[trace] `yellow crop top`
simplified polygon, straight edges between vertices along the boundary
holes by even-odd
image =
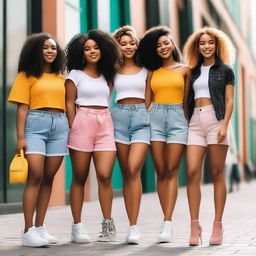
[[[12,103],[23,103],[29,105],[29,109],[51,108],[55,108],[60,109],[65,111],[65,85],[64,87],[65,80],[63,76],[57,75],[53,73],[49,74],[50,73],[44,73],[39,79],[33,76],[29,77],[26,76],[25,72],[20,72],[17,77],[14,83],[9,96],[8,101]]]
[[[183,75],[180,73],[169,70],[162,68],[157,69],[159,70],[154,71],[151,80],[151,84],[150,84],[152,92],[153,92],[153,102],[159,104],[172,104],[183,103],[184,91],[184,87],[185,83]]]

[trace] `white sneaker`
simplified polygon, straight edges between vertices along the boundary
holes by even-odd
[[[158,242],[161,243],[169,243],[173,241],[173,232],[172,221],[164,221],[162,226],[162,230],[161,230]]]
[[[40,247],[49,245],[49,243],[47,239],[42,238],[35,227],[34,226],[30,228],[29,228],[27,232],[26,233],[22,232],[21,236],[22,240],[22,246],[35,247]]]
[[[99,242],[112,242],[116,240],[116,232],[115,225],[113,219],[114,218],[109,218],[111,219],[103,219],[102,223],[102,231],[99,236],[98,239]]]
[[[77,223],[79,224],[72,224],[71,241],[71,242],[76,243],[90,243],[91,241],[91,239],[87,233],[85,228],[83,224],[81,223]]]
[[[132,225],[134,226],[129,226],[128,230],[127,239],[127,243],[130,244],[139,244],[140,237],[140,233],[138,229],[137,225]]]
[[[41,237],[47,240],[48,240],[49,244],[54,244],[58,242],[57,238],[49,234],[47,230],[45,225],[37,227],[36,228],[37,232],[41,235]]]

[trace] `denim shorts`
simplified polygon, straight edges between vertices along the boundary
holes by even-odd
[[[47,156],[62,156],[67,155],[67,142],[69,129],[68,124],[67,118],[65,113],[61,113],[51,112],[40,110],[30,110],[27,117],[25,128],[25,139],[27,143],[27,147],[26,154],[39,154]]]
[[[151,120],[151,141],[159,141],[169,143],[186,144],[187,140],[188,128],[188,123],[185,118],[182,104],[157,104],[153,103],[149,111]]]
[[[150,120],[148,111],[147,111],[144,103],[140,104],[118,104],[113,108],[112,113],[112,117],[114,125],[115,140],[116,142],[129,145],[133,143],[141,143],[150,144]]]

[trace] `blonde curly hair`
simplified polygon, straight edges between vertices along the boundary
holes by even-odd
[[[123,26],[119,28],[115,31],[113,35],[115,39],[116,39],[118,43],[120,43],[121,37],[125,35],[130,36],[135,42],[137,46],[139,44],[139,40],[136,34],[136,32],[134,28],[132,26],[126,25],[127,26]]]
[[[189,37],[184,45],[183,54],[185,61],[191,68],[195,68],[199,63],[200,57],[201,59],[201,55],[199,52],[199,43],[200,39],[203,34],[207,34],[213,37],[216,41],[216,53],[217,55],[221,60],[224,64],[232,65],[234,63],[235,57],[235,49],[233,44],[230,39],[225,33],[218,29],[210,27],[205,27],[198,30],[191,35]]]

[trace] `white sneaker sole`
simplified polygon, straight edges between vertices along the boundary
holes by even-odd
[[[76,240],[72,239],[71,242],[71,243],[82,244],[87,243],[91,243],[92,242],[91,239],[85,240]]]
[[[48,243],[44,243],[35,245],[29,244],[31,243],[22,242],[22,246],[27,247],[35,247],[35,248],[48,246],[50,244]]]

